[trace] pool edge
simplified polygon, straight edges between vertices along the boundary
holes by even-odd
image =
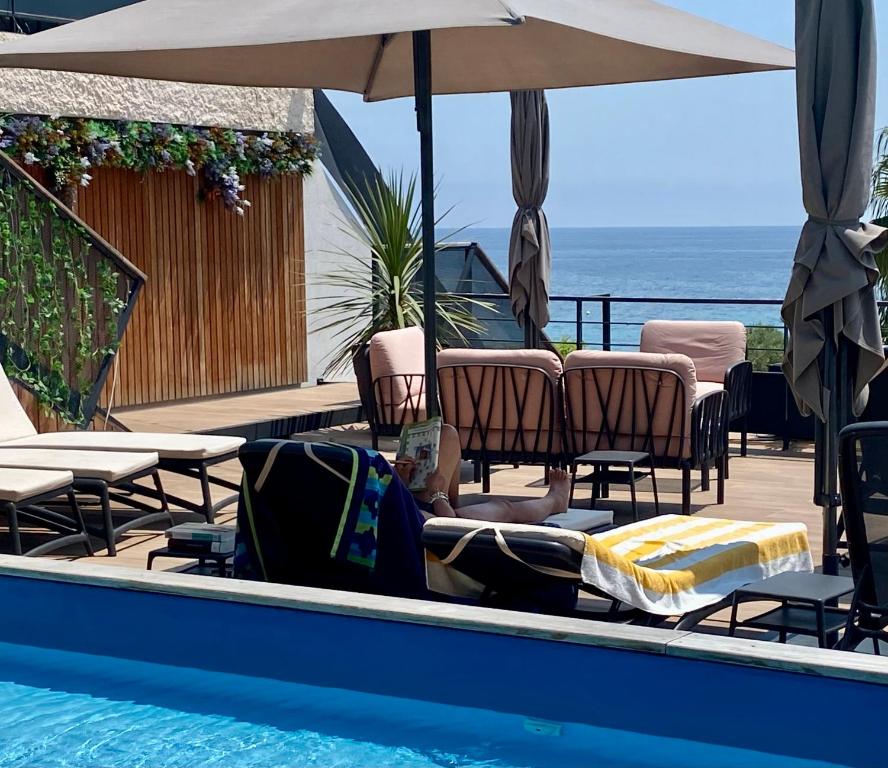
[[[888,685],[888,658],[807,647],[654,628],[605,623],[587,619],[559,617],[486,608],[283,585],[225,579],[176,573],[0,555],[0,576],[26,578],[153,593],[416,624],[601,647],[737,665],[883,685]]]

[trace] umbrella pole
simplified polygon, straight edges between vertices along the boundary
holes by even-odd
[[[825,342],[822,363],[822,386],[828,398],[825,409],[827,418],[825,423],[817,422],[815,437],[817,502],[823,509],[823,546],[822,565],[824,574],[837,575],[839,571],[838,540],[838,510],[841,504],[837,482],[838,468],[837,435],[842,426],[840,401],[846,389],[844,378],[847,374],[847,356],[837,349],[832,308],[827,308],[823,314]]]
[[[420,134],[420,162],[422,219],[423,263],[423,308],[425,343],[425,385],[426,409],[429,417],[438,416],[437,373],[436,260],[434,194],[432,81],[431,31],[413,32],[415,102],[418,130]]]

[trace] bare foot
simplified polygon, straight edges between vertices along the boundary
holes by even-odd
[[[551,500],[553,509],[552,514],[559,514],[567,511],[570,499],[570,476],[565,470],[559,469],[550,469],[549,478],[549,489],[546,498]]]

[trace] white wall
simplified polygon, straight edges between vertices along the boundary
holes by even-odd
[[[328,303],[332,294],[331,289],[324,285],[324,277],[341,269],[355,270],[355,261],[335,252],[346,249],[351,253],[359,252],[361,246],[346,233],[342,232],[343,221],[350,219],[352,215],[340,193],[318,161],[312,174],[304,179],[305,260],[308,327],[308,364],[309,380],[312,384],[325,375],[325,370],[332,354],[341,346],[340,331],[323,331],[317,330],[329,321],[329,317],[318,317],[318,309]],[[370,277],[370,252],[360,254],[366,263],[365,273],[369,291]],[[337,375],[334,380],[354,380],[350,368],[345,375]]]

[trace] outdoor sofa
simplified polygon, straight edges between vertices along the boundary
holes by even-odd
[[[149,454],[154,457],[149,466],[199,480],[202,496],[201,503],[165,494],[156,479],[153,488],[142,483],[129,489],[159,501],[164,507],[171,501],[190,511],[203,515],[208,522],[213,522],[216,511],[235,502],[238,495],[232,495],[214,504],[211,494],[211,484],[237,492],[239,485],[208,474],[211,466],[236,459],[238,449],[246,441],[240,437],[191,434],[104,431],[77,431],[38,433],[15,394],[5,373],[0,368],[0,449],[39,449],[52,451],[107,452],[134,454]],[[129,464],[123,465],[118,461],[122,474],[115,472],[97,475],[105,482],[130,483],[124,480]],[[78,466],[94,465],[95,472],[102,469],[102,457],[84,456]],[[146,463],[143,458],[134,459],[135,464]],[[55,466],[63,469],[64,459]]]
[[[475,462],[480,471],[484,493],[490,492],[490,464],[538,464],[546,466],[560,465],[562,458],[562,402],[560,392],[561,360],[555,353],[545,350],[501,350],[449,349],[438,353],[437,366],[439,395],[443,420],[458,431],[463,459]]]
[[[374,449],[378,450],[379,436],[398,436],[405,425],[426,419],[425,396],[424,332],[419,326],[376,333],[368,345],[357,352],[354,359],[354,367],[362,404],[371,432]]]
[[[682,473],[682,514],[691,513],[691,469],[702,470],[703,490],[708,490],[708,469],[717,469],[717,503],[724,503],[725,458],[727,450],[728,406],[726,393],[722,387],[699,387],[694,362],[687,355],[619,352],[575,351],[565,359],[563,379],[565,418],[564,432],[565,460],[569,465],[582,455],[595,451],[628,451],[649,453],[654,467],[680,469]]]
[[[741,435],[740,456],[747,456],[748,432],[748,415],[751,409],[752,363],[746,360],[747,350],[747,333],[744,324],[733,321],[689,321],[653,320],[645,323],[641,331],[640,352],[687,355],[694,362],[698,395],[722,388],[728,393],[728,425],[738,424]],[[729,477],[729,451],[725,460],[725,476]]]

